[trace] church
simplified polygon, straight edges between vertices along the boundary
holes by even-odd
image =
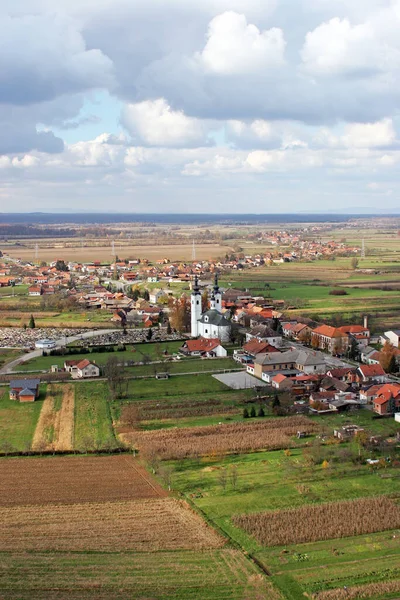
[[[213,290],[210,299],[210,309],[202,313],[202,299],[197,276],[195,278],[191,296],[191,336],[196,337],[200,336],[207,339],[217,338],[224,342],[229,341],[230,337],[231,325],[230,321],[225,318],[221,312],[222,306],[222,295],[219,288],[218,281],[218,275],[216,275]]]

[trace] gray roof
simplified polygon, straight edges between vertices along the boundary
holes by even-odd
[[[325,364],[325,360],[323,356],[316,352],[308,352],[305,350],[300,350],[296,360],[297,364],[304,366],[312,366],[316,365]]]
[[[40,379],[22,379],[18,380],[11,380],[10,383],[10,388],[16,388],[36,390],[40,383]]]
[[[289,350],[285,352],[276,352],[261,354],[257,355],[255,362],[256,364],[267,365],[273,365],[287,363],[297,363],[297,357],[299,352],[296,350]]]
[[[19,396],[31,396],[36,394],[36,391],[31,389],[25,388],[19,394]]]
[[[219,326],[230,326],[231,324],[218,310],[213,309],[205,312],[199,320],[199,322]],[[209,319],[206,321],[206,317]]]
[[[261,324],[251,329],[250,334],[251,336],[256,337],[266,338],[273,337],[282,337],[281,334],[280,334],[275,331],[269,326],[265,324]]]

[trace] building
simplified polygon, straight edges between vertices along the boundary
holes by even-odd
[[[215,275],[214,287],[210,299],[210,309],[202,313],[202,301],[197,275],[195,278],[191,296],[191,335],[193,338],[200,336],[207,339],[218,339],[222,341],[230,341],[231,324],[229,320],[225,318],[221,311],[222,309],[222,295],[219,288],[217,275]]]
[[[400,412],[400,384],[385,384],[379,389],[373,402],[373,411],[382,416],[396,413]]]
[[[86,359],[82,359],[80,360],[70,360],[64,362],[64,367],[66,371],[70,373],[73,378],[87,378],[98,377],[100,374],[100,368],[95,364]]]
[[[264,379],[262,374],[282,371],[286,372],[290,371],[294,371],[298,354],[298,350],[289,350],[289,351],[277,353],[276,352],[256,355],[257,356],[254,362],[254,375],[260,379]]]
[[[42,340],[38,340],[35,344],[36,349],[49,350],[56,348],[56,342],[52,340],[48,339],[40,339]]]
[[[395,348],[399,348],[400,336],[400,329],[385,331],[383,336],[382,336],[380,341],[383,345],[386,341],[389,341]]]
[[[296,368],[306,374],[321,373],[325,373],[326,369],[326,365],[324,357],[318,352],[308,352],[305,350],[300,350],[297,357],[296,362]]]
[[[251,331],[246,334],[246,341],[248,342],[254,339],[267,343],[275,347],[280,347],[282,344],[282,336],[273,329],[266,323],[262,323],[252,328]]]
[[[23,379],[21,380],[14,380],[10,381],[9,398],[12,400],[18,400],[21,402],[34,402],[39,396],[39,391],[40,379]]]
[[[386,374],[384,370],[380,364],[371,364],[369,365],[362,365],[357,369],[357,373],[358,377],[360,383],[363,383],[373,381],[383,383],[386,381]]]
[[[332,354],[343,354],[347,351],[349,344],[348,335],[341,331],[340,329],[326,325],[323,325],[318,327],[311,332],[311,342],[313,347],[328,351]]]
[[[197,339],[188,340],[184,343],[180,350],[184,354],[188,356],[195,356],[218,357],[226,357],[227,353],[226,349],[222,346],[220,341],[218,338],[214,339],[209,339],[201,337]]]

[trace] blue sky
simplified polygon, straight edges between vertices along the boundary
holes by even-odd
[[[115,210],[141,212],[257,212],[336,211],[398,212],[399,203],[400,0],[258,0],[173,0],[169,2],[132,0],[3,0],[0,9],[0,211]]]

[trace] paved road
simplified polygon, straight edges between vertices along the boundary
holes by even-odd
[[[83,333],[82,334],[68,337],[64,337],[55,341],[57,348],[63,347],[67,344],[83,339],[95,337],[101,335],[108,334],[121,330],[113,329],[98,330],[94,330]],[[40,349],[25,354],[7,364],[0,369],[0,374],[8,374],[13,372],[19,364],[23,363],[31,359],[36,358],[42,356],[43,351]]]

